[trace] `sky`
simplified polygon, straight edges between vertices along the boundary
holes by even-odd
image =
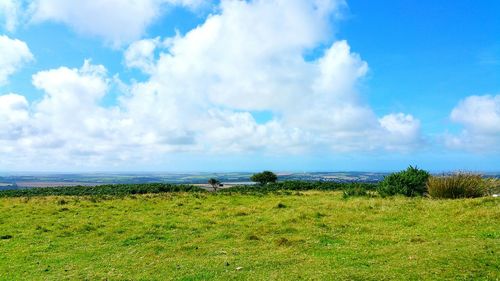
[[[168,172],[255,171],[269,169],[276,171],[393,171],[413,165],[436,172],[458,170],[500,172],[500,1],[472,1],[390,0],[386,1],[338,0],[103,0],[95,1],[73,0],[0,0],[0,171],[66,172],[117,171],[164,171]]]

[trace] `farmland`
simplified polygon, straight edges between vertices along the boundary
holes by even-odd
[[[20,173],[10,173],[0,174],[0,187],[23,188],[84,185],[123,184],[167,183],[184,184],[206,184],[209,178],[215,177],[224,183],[237,184],[248,184],[252,173],[246,172],[233,172],[231,173],[84,173],[80,174],[76,173],[53,173],[55,174],[35,173],[28,174]],[[287,173],[283,172],[278,174],[280,180],[322,181],[329,182],[376,182],[382,179],[386,173],[352,172],[325,172],[303,173]]]

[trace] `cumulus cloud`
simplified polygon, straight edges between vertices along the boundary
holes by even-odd
[[[102,106],[101,100],[109,91],[113,82],[103,65],[93,65],[87,60],[80,69],[60,68],[39,72],[33,76],[33,84],[45,93],[43,98],[31,105],[28,122],[24,119],[16,124],[22,128],[23,134],[17,137],[16,148],[36,155],[50,151],[59,151],[57,161],[70,163],[76,158],[85,158],[87,164],[104,162],[117,164],[126,159],[143,160],[159,159],[172,152],[210,153],[221,154],[238,152],[301,153],[312,151],[327,151],[333,153],[348,151],[391,150],[408,150],[421,145],[420,124],[413,116],[401,113],[378,117],[358,95],[357,86],[369,70],[368,65],[359,54],[354,53],[346,41],[332,38],[331,21],[345,2],[332,0],[257,0],[253,1],[222,1],[218,13],[210,15],[203,24],[185,34],[169,38],[144,39],[132,43],[124,53],[125,66],[140,69],[149,76],[145,81],[132,83],[113,108]],[[271,120],[259,123],[252,114],[256,111],[271,112]],[[304,54],[313,50],[320,55],[315,59],[306,61]]]
[[[400,113],[395,114],[390,114],[383,117],[379,119],[380,124],[385,130],[387,134],[386,137],[391,140],[386,143],[387,148],[391,149],[400,150],[406,150],[414,145],[418,145],[423,143],[423,140],[421,138],[421,128],[420,121],[416,119],[411,115]]]
[[[6,83],[10,75],[11,75],[21,68],[24,64],[32,60],[33,60],[33,56],[28,47],[26,43],[20,40],[16,39],[12,39],[4,35],[0,35],[0,86]]]
[[[448,135],[446,139],[447,145],[454,148],[465,148],[477,151],[487,152],[494,150],[499,150],[498,144],[500,143],[500,95],[493,96],[491,95],[484,95],[482,96],[470,96],[461,101],[452,111],[450,116],[451,120],[463,126],[463,130],[460,135]]]
[[[28,106],[26,99],[18,95],[10,95],[0,96],[0,104],[8,108],[5,115],[10,116],[19,116],[6,123],[11,129],[4,131],[4,139],[11,139],[10,143],[4,140],[2,144],[3,149],[14,151],[10,160],[14,163],[25,163],[28,167],[30,162],[36,158],[37,164],[48,167],[52,165],[75,165],[75,160],[84,161],[79,164],[89,167],[95,162],[103,162],[103,158],[114,157],[112,152],[119,149],[121,139],[127,139],[119,133],[126,133],[126,123],[122,121],[114,108],[105,108],[100,105],[101,100],[108,91],[111,81],[108,77],[106,69],[101,65],[94,65],[86,60],[82,67],[77,69],[64,67],[40,72],[33,75],[33,85],[44,93],[43,98]],[[16,131],[11,128],[21,128]],[[3,159],[3,164],[9,159]]]
[[[29,107],[28,102],[24,96],[12,93],[8,93],[10,94],[0,95],[0,139],[10,139],[14,140],[22,136],[24,132],[23,132],[26,125],[29,120]]]
[[[457,107],[454,108],[451,113],[451,120],[461,124],[469,131],[473,133],[492,135],[496,135],[500,134],[500,95],[493,96],[489,95],[485,95],[483,96],[472,96],[468,97],[459,103]]]
[[[346,41],[333,42],[316,61],[305,61],[303,53],[331,40],[329,22],[332,15],[343,3],[339,1],[222,1],[220,14],[210,16],[204,24],[182,36],[171,37],[169,46],[160,53],[159,58],[153,64],[151,47],[158,44],[158,40],[137,42],[126,53],[136,53],[137,46],[147,46],[147,51],[140,61],[142,65],[147,65],[151,76],[149,80],[135,85],[129,98],[123,101],[123,106],[137,121],[147,116],[149,125],[158,128],[170,124],[174,130],[184,130],[195,136],[196,142],[209,149],[220,151],[230,148],[237,150],[259,149],[301,151],[324,147],[337,151],[362,150],[366,149],[412,147],[420,142],[420,126],[418,121],[409,115],[391,115],[380,122],[369,106],[360,101],[356,88],[357,84],[368,71],[368,65],[357,54],[352,52]],[[273,112],[274,119],[264,124],[257,123],[249,111],[264,110]],[[163,108],[158,112],[144,109]]]
[[[136,68],[146,73],[149,73],[153,70],[155,62],[155,51],[160,43],[159,37],[152,39],[145,39],[134,42],[130,44],[124,54],[125,62],[126,66],[130,68]]]
[[[195,8],[203,4],[206,1],[198,0],[103,0],[97,1],[77,0],[73,1],[59,0],[36,0],[31,3],[29,10],[32,17],[32,21],[37,22],[51,21],[65,24],[69,26],[79,33],[86,35],[95,36],[103,39],[114,46],[120,46],[140,38],[151,23],[160,16],[162,11],[166,5],[179,5],[191,8]]]

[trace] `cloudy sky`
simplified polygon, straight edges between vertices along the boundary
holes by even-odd
[[[410,164],[435,171],[457,170],[500,171],[500,1],[459,1],[410,0],[371,1],[359,0],[223,0],[219,1],[199,0],[0,0],[0,171],[249,171],[267,169],[282,171],[334,171],[343,170],[388,171],[401,169]]]

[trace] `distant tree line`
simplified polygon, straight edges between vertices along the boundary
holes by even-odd
[[[431,176],[427,171],[411,166],[405,170],[388,175],[380,183],[346,182],[296,181],[278,181],[277,175],[270,171],[254,174],[250,179],[258,184],[252,185],[243,185],[220,189],[224,186],[217,178],[209,178],[208,182],[214,191],[225,194],[238,193],[255,193],[262,194],[271,192],[319,190],[328,191],[343,190],[344,197],[359,196],[389,196],[400,195],[412,197],[417,196],[427,196],[435,198],[457,198],[478,197],[488,195],[495,195],[500,193],[500,179],[487,179],[475,174],[461,173],[439,176]],[[0,190],[0,197],[58,196],[120,196],[138,194],[175,192],[207,192],[205,189],[192,185],[161,183],[146,183],[144,184],[124,184],[93,186],[74,186],[5,190]]]

